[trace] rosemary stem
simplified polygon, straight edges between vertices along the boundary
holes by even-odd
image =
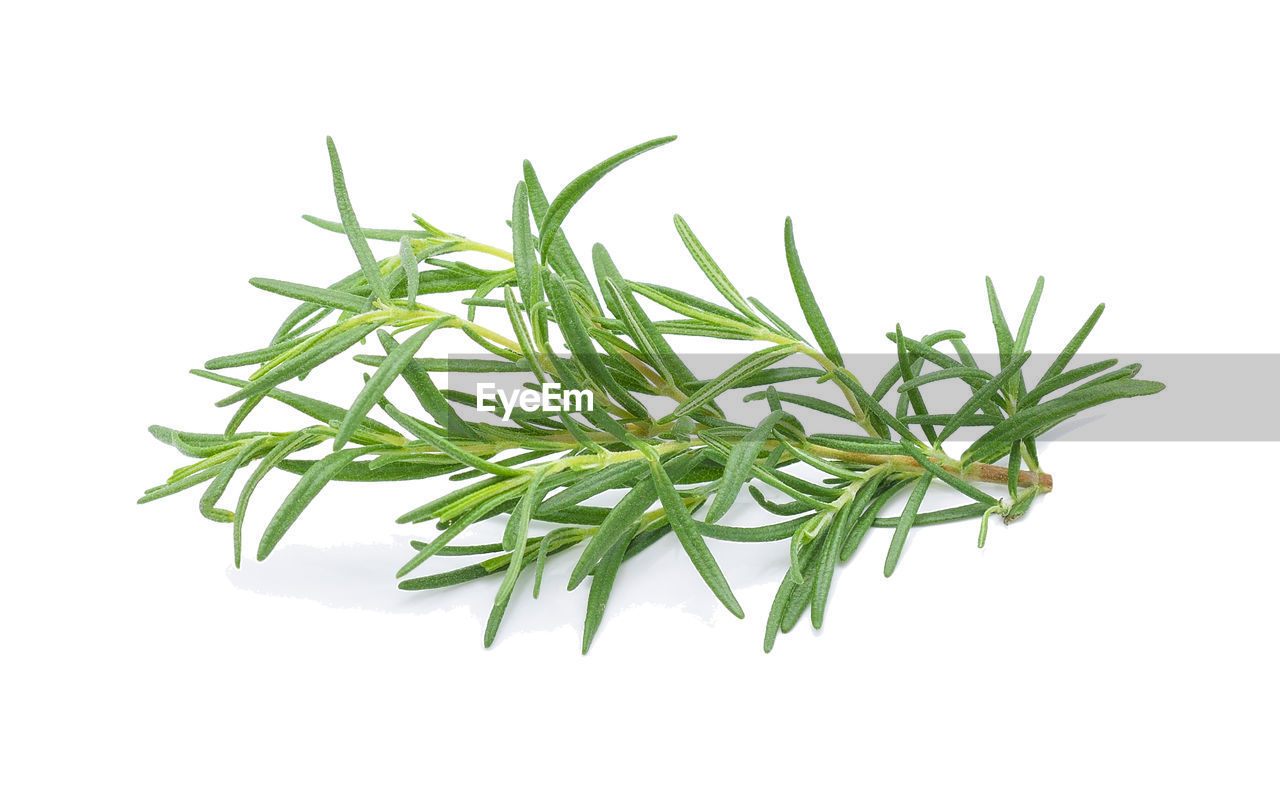
[[[895,470],[905,472],[924,472],[923,468],[913,457],[904,455],[885,455],[854,452],[830,448],[819,445],[810,445],[807,450],[828,458],[869,465],[891,464]],[[990,464],[974,463],[962,468],[955,460],[932,458],[944,470],[970,481],[992,483],[1008,483],[1009,468]],[[1043,493],[1053,490],[1053,477],[1049,473],[1020,470],[1018,476],[1019,485],[1025,487],[1038,486]]]

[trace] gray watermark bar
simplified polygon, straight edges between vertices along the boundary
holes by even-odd
[[[1270,410],[1280,392],[1280,354],[1080,354],[1071,361],[1069,369],[1117,358],[1120,366],[1140,361],[1142,368],[1137,377],[1166,383],[1165,391],[1136,399],[1115,401],[1092,408],[1046,432],[1043,440],[1103,441],[1280,441],[1280,413]],[[477,372],[449,370],[446,374],[446,388],[468,396],[496,388],[508,392],[538,388],[529,373],[510,371]],[[752,426],[769,412],[764,399],[743,400],[746,396],[766,390],[766,385],[731,390],[716,400],[729,420]],[[952,413],[971,395],[971,387],[959,379],[945,379],[919,387],[931,414]],[[870,393],[897,361],[895,354],[844,354],[844,363]],[[809,377],[772,384],[780,392],[821,399],[848,409],[848,402],[836,384]],[[809,433],[862,433],[851,420],[787,403]],[[749,354],[745,349],[737,353],[685,354],[681,356],[697,378],[712,379]],[[1056,355],[1032,355],[1023,370],[1028,389],[1033,388]],[[500,413],[478,410],[459,399],[455,407],[463,420],[503,424]],[[677,404],[667,397],[636,395],[656,417],[670,412]],[[798,354],[769,368],[775,370],[796,367],[819,371],[813,360]],[[993,374],[1001,369],[997,355],[976,354],[977,366]],[[880,402],[888,411],[896,413],[901,395],[897,389],[898,382]],[[977,439],[988,428],[976,426],[959,429],[954,437],[961,440]],[[467,361],[502,361],[494,357],[466,356]],[[928,373],[938,368],[929,362],[921,372]],[[1048,400],[1065,393],[1065,389],[1043,398]]]

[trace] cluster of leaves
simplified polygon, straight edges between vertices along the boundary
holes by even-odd
[[[822,625],[836,564],[850,559],[871,527],[894,528],[884,574],[892,574],[912,527],[966,519],[980,519],[979,546],[993,513],[1012,521],[1053,484],[1040,467],[1034,438],[1085,409],[1115,399],[1155,393],[1163,386],[1136,378],[1139,366],[1110,361],[1071,368],[1073,358],[1103,312],[1099,306],[1034,385],[1024,379],[1028,339],[1044,280],[1039,280],[1014,334],[988,279],[988,296],[1002,365],[995,373],[980,368],[957,330],[911,338],[899,327],[889,335],[898,359],[870,391],[846,367],[802,268],[789,218],[784,227],[785,260],[809,333],[804,335],[756,298],[741,295],[682,218],[674,217],[679,238],[724,302],[713,302],[675,288],[624,279],[603,245],[591,249],[594,285],[561,228],[574,204],[611,169],[674,139],[660,138],[621,152],[577,177],[549,201],[528,161],[513,196],[511,252],[447,233],[416,216],[416,230],[363,229],[351,208],[337,151],[328,143],[340,221],[307,220],[347,236],[360,268],[325,288],[263,278],[250,283],[297,302],[266,347],[212,360],[193,373],[235,389],[217,404],[236,408],[223,433],[199,434],[153,426],[152,435],[196,460],[141,497],[144,503],[206,483],[198,508],[211,521],[231,523],[235,564],[239,566],[246,510],[257,485],[274,469],[298,475],[294,487],[266,524],[256,558],[266,559],[321,489],[332,480],[369,482],[447,477],[465,484],[400,516],[401,523],[435,522],[435,536],[417,543],[398,574],[402,590],[436,589],[490,576],[502,576],[483,641],[492,643],[520,575],[531,569],[536,598],[548,556],[579,549],[568,587],[591,579],[582,651],[594,637],[621,565],[669,533],[676,537],[698,574],[729,611],[741,618],[742,609],[706,541],[789,542],[790,565],[766,621],[765,650],[808,611],[815,628]],[[594,405],[576,413],[517,410],[509,426],[463,420],[454,407],[476,397],[439,387],[432,372],[521,372],[532,388],[548,381],[594,393]],[[375,343],[382,352],[354,356],[366,369],[358,396],[346,408],[281,388],[362,343]],[[667,340],[680,334],[753,343],[740,359],[710,380],[697,378]],[[253,409],[265,399],[280,401],[315,421],[301,428],[276,432],[240,431]],[[429,337],[447,330],[461,331],[484,355],[472,358],[418,356]],[[924,398],[929,385],[951,378],[968,385],[969,398],[951,412],[931,413]],[[749,527],[720,523],[743,489],[778,521]],[[732,421],[719,403],[743,388],[746,400],[766,400],[770,413],[754,426]],[[848,434],[808,434],[794,408],[834,415],[849,423]],[[504,530],[492,544],[459,543],[465,529],[505,515]],[[409,577],[429,559],[481,555],[482,561],[445,572]],[[961,506],[922,513],[925,495],[941,485],[969,500]],[[956,459],[941,444],[966,425],[989,428]],[[248,470],[233,511],[217,506],[237,472]],[[802,381],[828,383],[832,401],[785,389]],[[501,260],[498,267],[482,267],[444,257],[466,251]],[[462,293],[457,312],[427,306],[428,296]],[[394,405],[387,389],[402,379],[417,406]],[[378,260],[369,240],[398,242],[398,253]],[[503,333],[476,322],[481,310],[500,317]],[[975,483],[1004,483],[1009,496],[999,499]],[[611,508],[587,504],[594,496],[621,493]],[[897,515],[883,515],[899,493],[908,495]],[[220,371],[252,367],[244,379]],[[330,447],[318,458],[304,454],[320,444]],[[655,305],[675,317],[651,318]],[[808,357],[805,367],[787,363],[794,356]]]

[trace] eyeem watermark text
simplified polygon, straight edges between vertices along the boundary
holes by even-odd
[[[525,411],[541,411],[556,412],[560,411],[579,412],[594,410],[594,394],[589,390],[563,390],[559,383],[543,383],[540,390],[518,389],[508,392],[499,388],[493,383],[480,383],[476,385],[476,409],[483,412],[498,413],[500,406],[503,420],[509,420],[517,407]]]

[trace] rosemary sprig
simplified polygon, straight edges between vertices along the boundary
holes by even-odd
[[[499,574],[503,576],[483,639],[492,643],[519,578],[531,567],[537,597],[548,557],[579,548],[568,587],[591,580],[583,642],[585,653],[601,623],[620,566],[668,533],[675,534],[694,568],[730,612],[741,617],[741,608],[704,538],[741,542],[788,541],[790,564],[766,622],[766,651],[809,610],[815,628],[823,624],[836,565],[849,559],[873,526],[895,529],[883,573],[892,575],[913,526],[979,518],[981,547],[992,514],[1012,522],[1054,485],[1041,467],[1034,440],[1064,420],[1107,401],[1157,393],[1164,385],[1136,378],[1139,366],[1110,361],[1068,369],[1102,312],[1100,305],[1035,384],[1025,378],[1030,332],[1043,288],[1039,279],[1014,334],[989,279],[986,289],[1001,363],[997,373],[980,368],[956,330],[909,338],[899,325],[889,336],[897,359],[871,391],[847,368],[801,264],[791,218],[783,226],[783,254],[809,337],[737,289],[684,219],[675,215],[676,231],[723,304],[672,287],[627,280],[602,245],[592,247],[593,285],[561,229],[572,208],[609,170],[674,139],[668,136],[632,147],[590,169],[549,200],[528,161],[513,196],[511,251],[444,231],[414,215],[414,230],[359,227],[332,139],[328,145],[340,221],[306,220],[347,237],[360,268],[323,288],[258,277],[251,284],[297,303],[263,348],[212,359],[194,374],[235,388],[217,404],[238,407],[224,433],[191,433],[153,426],[153,436],[195,460],[139,499],[146,503],[205,483],[199,507],[206,519],[232,524],[234,562],[239,567],[245,512],[254,488],[274,469],[298,475],[298,482],[268,522],[256,549],[259,561],[271,554],[319,491],[332,480],[371,482],[449,477],[465,484],[400,516],[400,523],[435,522],[437,535],[418,542],[397,574],[402,590],[436,589]],[[592,392],[595,402],[572,411],[515,411],[512,427],[464,420],[452,406],[473,397],[439,388],[431,372],[523,372],[530,382]],[[355,355],[365,382],[347,408],[280,388],[374,338],[384,353]],[[720,374],[699,381],[666,339],[671,334],[747,342],[753,347]],[[315,421],[294,429],[244,432],[238,430],[265,398],[285,403]],[[719,524],[744,488],[763,509],[785,520],[745,527]],[[426,343],[456,330],[478,348],[481,358],[421,358]],[[722,406],[731,390],[768,403],[769,415],[752,426],[733,421]],[[848,433],[806,433],[791,404],[847,421]],[[950,411],[939,412],[929,386],[950,379],[966,384],[970,396]],[[441,573],[408,577],[432,557],[485,556],[483,561]],[[463,531],[501,515],[507,518],[493,543],[460,544]],[[928,491],[942,487],[970,500],[959,507],[921,512]],[[958,428],[987,428],[957,459],[942,449]],[[237,471],[249,471],[234,511],[217,506]],[[387,390],[402,379],[418,403],[416,409],[391,403]],[[784,389],[798,382],[828,383],[832,400]],[[394,241],[398,252],[379,261],[368,241]],[[456,252],[486,255],[488,267],[443,258]],[[455,293],[466,311],[446,311],[431,304]],[[605,492],[621,492],[610,509],[585,503]],[[883,515],[895,495],[910,494],[897,516]],[[318,458],[300,456],[331,441],[332,449]],[[758,483],[783,494],[781,503],[765,498]],[[1007,487],[1007,499],[989,494],[983,484]],[[476,322],[481,309],[492,312],[497,326]],[[785,365],[796,354],[808,357],[814,366]],[[242,378],[215,370],[250,367]],[[676,315],[655,320],[654,306]],[[881,404],[895,395],[896,410]]]

